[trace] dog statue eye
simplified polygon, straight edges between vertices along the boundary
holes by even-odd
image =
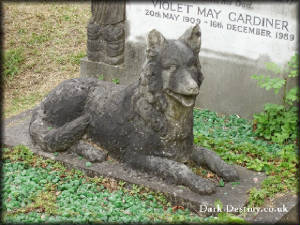
[[[166,68],[171,71],[175,71],[177,67],[176,65],[171,65]]]

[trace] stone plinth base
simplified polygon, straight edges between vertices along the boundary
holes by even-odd
[[[99,62],[90,61],[87,57],[85,57],[81,59],[80,64],[80,77],[91,77],[100,78],[106,81],[112,81],[112,79],[119,79],[122,75],[124,72],[124,66],[122,65],[114,66],[116,65],[110,65],[105,63]]]

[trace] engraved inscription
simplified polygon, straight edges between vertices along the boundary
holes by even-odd
[[[198,4],[193,4],[184,2],[165,0],[152,0],[152,3],[145,10],[145,16],[153,17],[174,22],[187,23],[192,25],[199,24],[202,26],[206,26],[210,29],[219,29],[228,32],[235,32],[247,35],[252,35],[265,38],[282,40],[285,41],[296,41],[295,33],[291,30],[289,21],[284,19],[274,18],[259,15],[253,12],[253,6],[252,1],[216,1],[212,0],[207,2],[215,4],[210,6]],[[218,7],[220,5],[235,6],[235,9],[226,12]],[[238,9],[242,9],[240,13]]]

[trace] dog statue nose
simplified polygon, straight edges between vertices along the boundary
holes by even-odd
[[[199,88],[197,83],[192,79],[190,79],[188,83],[187,90],[188,93],[192,95],[198,95],[199,93]]]
[[[193,95],[198,95],[199,93],[199,88],[197,87],[192,87],[190,88],[189,89],[189,93],[191,93]]]

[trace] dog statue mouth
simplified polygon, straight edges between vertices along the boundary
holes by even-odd
[[[176,93],[168,89],[167,88],[166,92],[168,95],[172,97],[179,102],[184,106],[186,107],[190,107],[194,106],[195,100],[197,95],[187,95]]]

